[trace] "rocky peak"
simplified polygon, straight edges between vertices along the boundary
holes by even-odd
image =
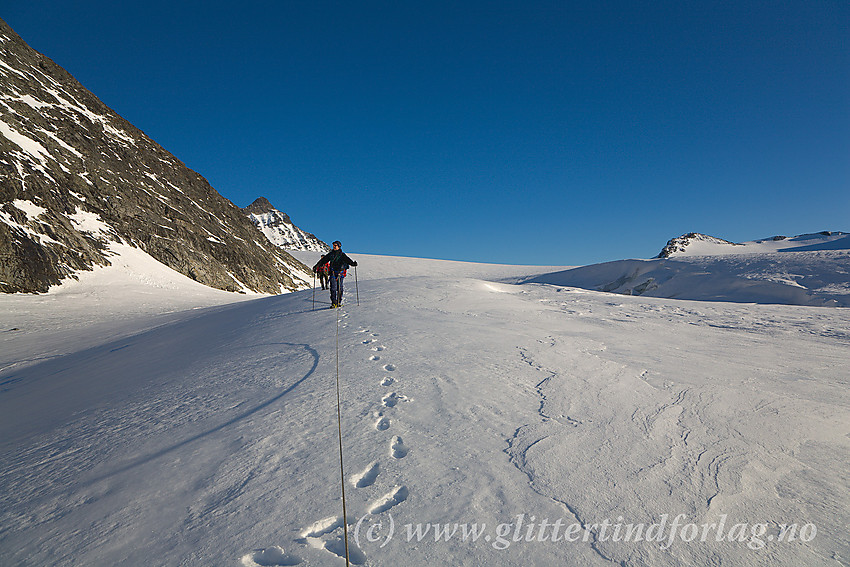
[[[675,255],[688,252],[688,247],[695,243],[703,243],[736,246],[740,245],[723,239],[722,239],[700,233],[691,232],[669,240],[657,257],[658,258],[668,258]]]
[[[278,212],[282,217],[286,219],[286,222],[291,222],[288,215],[279,211],[264,197],[259,197],[248,206],[242,209],[244,213],[260,215],[266,213],[274,211]]]
[[[260,197],[242,210],[260,231],[277,247],[282,249],[324,252],[331,250],[329,246],[314,235],[303,230],[294,225],[288,215],[278,210],[265,197]]]

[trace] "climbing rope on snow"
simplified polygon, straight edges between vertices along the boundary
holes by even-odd
[[[350,566],[349,555],[347,521],[345,491],[345,479],[343,463],[343,452],[341,422],[340,371],[339,362],[339,343],[340,309],[337,309],[336,344],[336,380],[339,443],[340,472],[341,478],[343,518],[344,541],[345,551],[346,567]]]

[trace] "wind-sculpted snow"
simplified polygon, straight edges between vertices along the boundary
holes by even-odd
[[[168,320],[127,320],[119,327],[104,327],[112,315],[94,307],[86,326],[56,318],[78,298],[69,294],[52,296],[53,310],[24,312],[22,300],[36,305],[46,297],[0,297],[0,310],[16,304],[15,326],[0,332],[0,548],[9,565],[336,565],[347,552],[354,565],[635,565],[832,565],[848,563],[850,396],[847,383],[850,318],[846,309],[658,299],[533,283],[510,285],[520,269],[403,259],[351,255],[360,262],[360,306],[348,300],[342,309],[329,310],[326,292],[302,292],[170,315]],[[146,290],[151,300],[172,301],[176,290]],[[337,422],[337,329],[341,420]],[[345,473],[340,470],[338,431],[342,431]],[[47,318],[61,329],[64,340],[55,339]],[[418,277],[397,278],[402,266]],[[43,350],[42,336],[60,347]],[[345,518],[340,497],[345,486]]]

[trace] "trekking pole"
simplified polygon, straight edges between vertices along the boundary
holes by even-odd
[[[313,291],[312,296],[313,296],[312,303],[312,309],[314,312],[315,308],[315,283],[316,275],[314,270],[313,277],[313,288],[312,286]]]
[[[357,267],[355,264],[354,268],[355,274],[355,282],[357,301],[357,305],[359,306],[360,305],[359,296],[359,290],[357,278]]]

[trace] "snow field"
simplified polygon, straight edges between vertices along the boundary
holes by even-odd
[[[845,309],[674,300],[614,295],[552,285],[510,283],[533,273],[532,269],[353,255],[360,263],[360,306],[355,305],[353,281],[346,281],[346,307],[330,311],[326,292],[316,291],[316,312],[310,290],[180,314],[153,326],[145,318],[134,333],[127,324],[91,337],[53,312],[24,313],[27,298],[15,297],[20,323],[29,329],[26,342],[6,332],[0,338],[0,549],[12,564],[102,564],[247,565],[340,565],[344,552],[336,405],[336,330],[338,325],[349,558],[357,565],[680,565],[684,564],[839,565],[848,563],[850,408],[847,385],[850,317]],[[654,541],[614,540],[604,524],[656,523],[664,514],[698,527],[728,519],[724,537]],[[461,523],[487,527],[477,541],[417,530]],[[817,537],[778,542],[781,525],[816,525]],[[48,314],[65,330],[60,347],[46,353],[37,338],[51,335]],[[585,526],[587,536],[572,541],[553,537],[553,522]],[[729,525],[767,525],[761,537],[747,529],[729,540]]]

